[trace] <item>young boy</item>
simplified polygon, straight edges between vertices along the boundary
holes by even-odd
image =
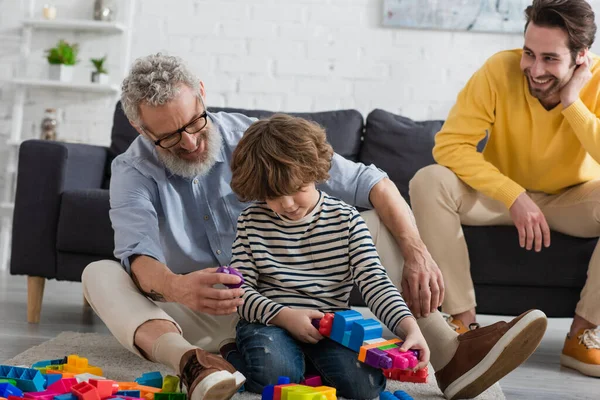
[[[331,340],[324,339],[310,322],[326,313],[349,309],[349,297],[353,284],[357,285],[370,310],[397,335],[405,338],[403,349],[421,349],[420,369],[428,364],[429,350],[414,318],[381,264],[367,226],[355,208],[317,189],[315,184],[327,180],[333,153],[322,127],[302,119],[280,114],[254,123],[249,127],[233,153],[231,187],[241,201],[252,202],[238,218],[237,236],[233,246],[231,266],[237,268],[244,276],[244,304],[238,311],[242,318],[238,324],[236,341],[239,353],[227,356],[227,360],[246,376],[246,390],[260,393],[265,385],[277,383],[277,376],[288,376],[296,383],[302,380],[308,367],[314,368],[326,384],[336,388],[339,396],[352,399],[370,399],[378,397],[387,382],[381,371],[358,361],[357,353]]]

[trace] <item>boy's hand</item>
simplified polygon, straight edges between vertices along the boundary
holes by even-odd
[[[400,348],[400,351],[419,350],[419,363],[416,367],[416,369],[422,369],[428,365],[430,356],[430,351],[426,342],[414,318],[409,317],[403,319],[398,326],[396,334],[401,337],[400,333],[405,333],[405,338]]]
[[[324,314],[316,310],[284,308],[271,320],[271,323],[286,330],[296,339],[302,342],[307,343],[314,344],[323,339],[323,337],[315,327],[311,323],[312,319],[322,318]]]

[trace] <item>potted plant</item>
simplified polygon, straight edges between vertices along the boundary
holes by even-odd
[[[77,57],[79,49],[77,44],[71,44],[61,39],[57,45],[50,49],[46,50],[46,56],[49,63],[49,78],[53,80],[58,80],[62,82],[69,82],[72,80],[74,65],[78,62]]]
[[[91,75],[91,81],[94,83],[107,84],[109,80],[108,72],[104,66],[106,60],[106,56],[98,59],[93,59],[95,58],[90,59],[95,68]]]

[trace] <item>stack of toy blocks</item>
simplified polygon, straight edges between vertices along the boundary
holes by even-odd
[[[290,383],[289,377],[279,377],[278,381],[276,385],[269,385],[264,388],[262,394],[262,400],[337,400],[336,393],[336,389],[331,387],[322,386],[320,377],[316,377],[307,377],[304,382],[305,384],[298,384]],[[310,384],[319,384],[319,386],[310,386]]]
[[[119,382],[102,377],[102,369],[88,364],[88,360],[77,355],[70,355],[62,359],[41,361],[33,364],[32,368],[25,368],[0,365],[0,400],[186,400],[186,393],[178,393],[179,378],[172,376],[167,376],[163,379],[162,375],[158,372],[145,373],[133,382]]]
[[[383,330],[381,323],[373,319],[365,320],[361,314],[354,310],[332,313],[328,313],[322,318],[318,320],[313,320],[313,324],[323,336],[328,337],[336,342],[357,352],[360,361],[376,368],[381,368],[387,378],[406,382],[423,383],[427,382],[428,372],[426,367],[418,371],[412,371],[418,363],[419,351],[411,350],[404,352],[400,351],[402,341],[398,339],[387,340],[381,337]]]
[[[380,400],[413,400],[413,398],[405,392],[400,390],[398,390],[393,393],[386,391],[382,392],[380,396]]]

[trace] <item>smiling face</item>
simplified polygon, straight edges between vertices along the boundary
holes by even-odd
[[[576,66],[568,45],[568,35],[563,29],[555,27],[551,28],[538,26],[530,22],[527,28],[520,67],[526,77],[531,95],[537,98],[546,106],[554,106],[560,102],[560,91],[570,80]],[[581,62],[582,58],[581,53],[577,55],[577,62]]]
[[[205,175],[215,163],[221,148],[222,140],[221,136],[213,127],[209,118],[207,124],[200,131],[195,133],[181,132],[181,140],[173,146],[166,149],[159,146],[155,146],[159,158],[172,173],[188,178]],[[196,91],[185,85],[181,85],[178,95],[172,100],[163,105],[153,106],[143,103],[139,106],[140,118],[143,125],[137,129],[154,142],[167,137],[196,119],[205,111],[204,106]],[[204,87],[200,85],[200,95],[204,97]],[[187,129],[195,132],[195,129]]]
[[[270,209],[281,216],[291,220],[300,220],[312,211],[318,202],[319,194],[314,183],[310,183],[303,186],[296,192],[292,194],[271,199],[266,199],[266,202]]]

